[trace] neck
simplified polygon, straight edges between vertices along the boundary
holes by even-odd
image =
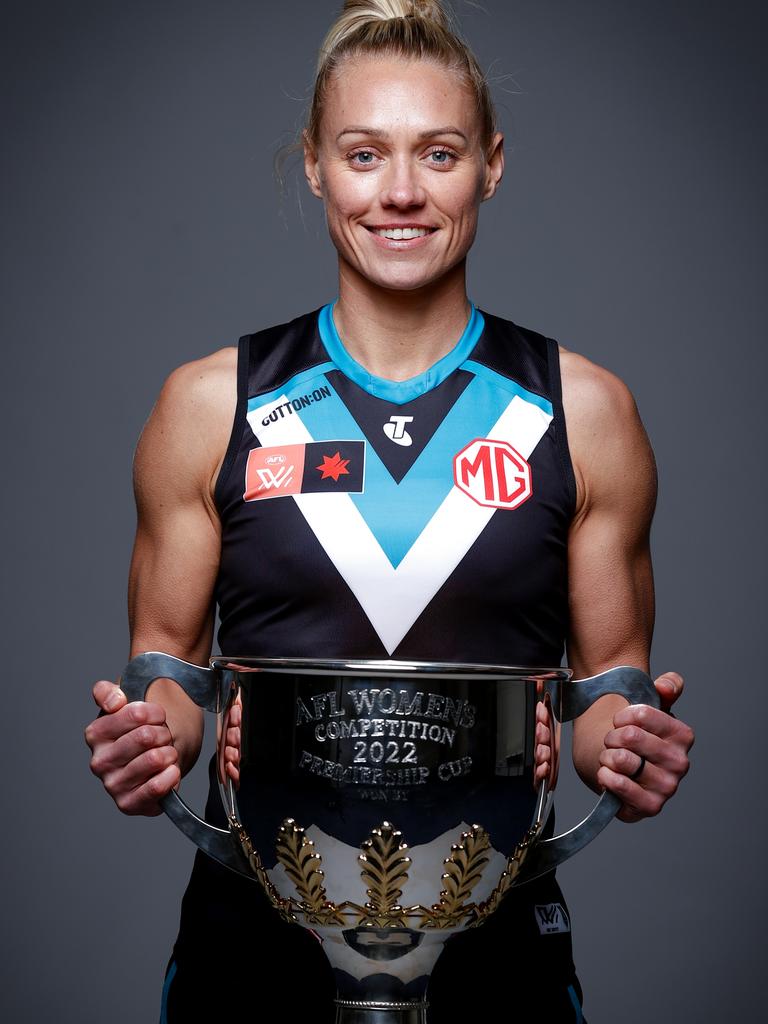
[[[466,326],[471,310],[465,287],[465,265],[463,261],[440,280],[415,290],[394,290],[377,286],[342,264],[339,273],[339,297],[334,310],[334,320],[340,337],[350,355],[374,376],[396,381],[406,380],[423,372],[444,356],[455,346]]]

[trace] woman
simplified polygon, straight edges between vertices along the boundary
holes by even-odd
[[[303,137],[306,176],[311,191],[322,200],[340,265],[338,300],[172,373],[143,432],[135,462],[138,527],[130,578],[132,654],[155,649],[204,664],[211,650],[214,605],[220,604],[222,652],[265,656],[396,657],[446,661],[559,664],[563,648],[578,678],[624,663],[648,670],[654,604],[648,534],[657,490],[653,456],[631,395],[618,378],[537,333],[475,309],[466,294],[465,269],[482,201],[492,198],[503,176],[503,150],[486,84],[473,56],[451,30],[440,2],[349,0],[322,47],[311,112]],[[180,933],[166,977],[162,1019],[177,1022],[258,1010],[290,1016],[311,1005],[314,1020],[332,1020],[333,980],[322,951],[308,931],[281,922],[260,891],[199,854],[183,904]],[[470,1013],[490,1020],[496,1007],[535,1011],[551,1022],[583,1019],[563,897],[552,874],[510,894],[484,927],[451,939],[432,976],[430,1021],[448,1024]],[[104,714],[86,729],[94,771],[125,814],[151,814],[199,755],[203,716],[175,686],[158,681],[146,703],[128,705],[115,685],[101,680],[93,693]],[[574,762],[584,781],[622,797],[621,820],[634,821],[659,811],[687,770],[692,730],[663,711],[604,697],[574,725]],[[513,447],[533,492],[523,495],[501,469],[494,474],[474,444]],[[289,476],[267,458],[292,444],[301,448],[304,472]],[[682,689],[682,677],[670,672],[655,681],[667,711]],[[560,928],[548,935],[535,911],[559,907]],[[229,772],[237,779],[237,734],[232,733]],[[545,763],[550,736],[542,723],[536,734]],[[206,814],[222,823],[214,786]]]

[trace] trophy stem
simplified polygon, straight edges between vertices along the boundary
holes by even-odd
[[[428,1004],[426,1000],[418,1002],[393,1002],[350,1000],[336,999],[336,1024],[426,1024],[426,1011]]]

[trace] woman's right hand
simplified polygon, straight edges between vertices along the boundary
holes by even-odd
[[[158,801],[179,784],[181,776],[178,753],[166,721],[166,710],[160,704],[149,702],[129,702],[119,685],[100,679],[93,687],[94,701],[105,714],[91,722],[85,729],[85,739],[92,752],[90,766],[118,807],[124,814],[154,816],[163,812]]]

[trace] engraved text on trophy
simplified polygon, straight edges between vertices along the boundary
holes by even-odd
[[[359,796],[369,799],[408,800],[408,789],[429,782],[448,782],[468,774],[472,768],[472,756],[467,753],[469,736],[476,722],[476,707],[467,700],[412,688],[351,685],[344,692],[330,691],[309,696],[296,696],[295,723],[302,740],[297,751],[299,769],[343,785],[361,786]]]

